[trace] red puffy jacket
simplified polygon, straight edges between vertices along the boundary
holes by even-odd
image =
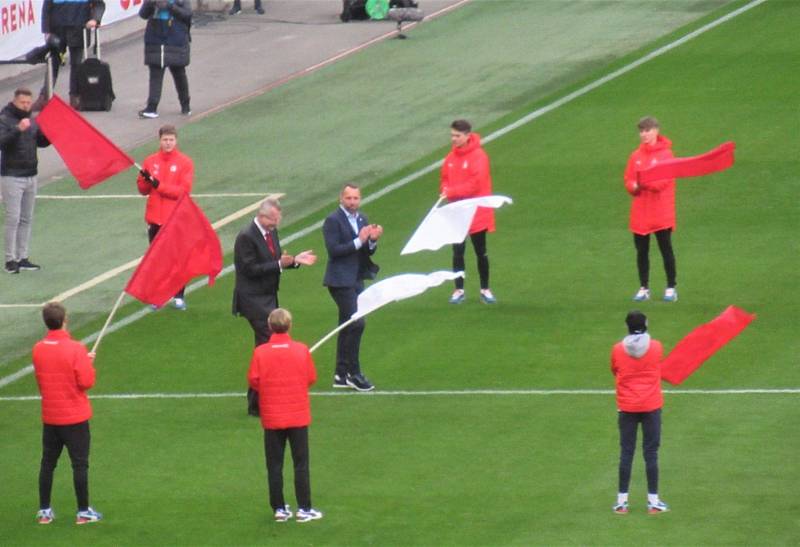
[[[79,342],[72,339],[66,329],[49,330],[45,338],[34,345],[32,358],[36,378],[41,396],[42,422],[49,425],[72,425],[91,419],[92,409],[86,392],[95,384],[95,369],[85,347]]]
[[[259,407],[262,424],[265,429],[282,429],[307,426],[311,423],[310,403],[308,389],[317,380],[316,371],[308,347],[304,344],[292,341],[289,335],[274,333],[268,342],[257,347],[254,351],[248,375],[249,386],[259,392]]]
[[[616,396],[618,409],[627,412],[648,412],[661,408],[663,404],[663,396],[661,388],[661,364],[663,348],[659,341],[651,339],[649,347],[644,355],[638,358],[633,357],[626,352],[624,342],[620,342],[614,345],[611,356],[611,370],[616,380]]]
[[[453,146],[450,152],[444,160],[440,174],[440,194],[445,194],[449,202],[465,199],[492,195],[492,183],[490,173],[490,164],[488,156],[481,146],[480,137],[477,133],[470,133],[467,143],[462,147]],[[469,230],[471,234],[483,231],[495,232],[494,208],[478,207]]]
[[[190,193],[192,189],[194,169],[193,162],[188,156],[182,153],[177,148],[168,153],[160,151],[147,157],[143,163],[143,168],[159,181],[159,185],[156,189],[140,175],[137,179],[137,184],[140,194],[148,196],[145,214],[145,221],[149,224],[163,225],[167,221],[178,201],[182,195]]]
[[[662,135],[658,135],[656,143],[652,145],[642,143],[630,156],[624,174],[625,189],[633,196],[630,213],[630,229],[634,234],[645,235],[666,229],[674,229],[676,225],[675,214],[675,179],[666,179],[652,182],[645,185],[637,185],[637,171],[645,169],[663,160],[673,157],[671,141]]]

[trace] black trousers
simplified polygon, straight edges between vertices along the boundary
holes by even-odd
[[[161,98],[165,68],[157,65],[148,65],[149,69],[149,93],[146,110],[151,111],[156,111]],[[182,108],[188,108],[190,104],[188,81],[186,73],[186,67],[168,66],[169,69],[172,74],[179,100]]]
[[[337,340],[336,367],[336,374],[343,378],[348,374],[354,375],[361,373],[360,363],[359,359],[361,338],[365,328],[365,320],[361,317],[339,332]],[[338,308],[338,325],[342,324],[349,320],[353,313],[357,312],[357,302],[358,294],[363,291],[363,286],[357,287],[328,287],[330,293]]]
[[[150,244],[154,240],[161,227],[160,225],[154,224],[148,224],[148,237]],[[175,298],[179,298],[184,299],[185,287],[182,287],[177,294],[176,292]]]
[[[77,424],[60,426],[44,424],[43,428],[42,443],[42,456],[39,477],[39,496],[41,509],[49,508],[51,504],[51,495],[54,472],[64,446],[66,445],[71,462],[73,473],[73,483],[79,511],[88,509],[89,503],[88,476],[90,444],[90,430],[88,420]]]
[[[264,441],[269,493],[269,501],[273,510],[285,507],[285,500],[283,494],[283,468],[285,448],[287,440],[290,446],[294,469],[294,481],[295,491],[298,508],[307,510],[311,508],[308,431],[307,427],[276,429],[264,429]]]
[[[618,492],[626,494],[629,490],[632,466],[637,436],[638,426],[641,422],[643,434],[643,449],[648,489],[648,493],[657,495],[659,478],[658,461],[658,452],[660,444],[661,430],[661,408],[650,412],[634,413],[618,411],[618,423],[620,435],[619,486]]]
[[[63,54],[69,49],[70,78],[69,79],[69,95],[74,96],[78,96],[78,77],[77,68],[83,60],[83,41],[82,32],[84,32],[83,27],[59,27],[51,29],[51,33],[57,35],[60,41],[59,53]],[[60,59],[57,58],[53,60],[53,86],[55,87],[60,68]],[[42,89],[42,94],[46,93],[46,85]]]
[[[269,328],[267,319],[269,314],[272,310],[269,310],[265,315],[257,317],[246,317],[254,332],[254,337],[255,347],[268,342],[272,334]],[[260,416],[259,401],[259,393],[248,386],[247,396],[248,406],[248,414],[252,416]],[[276,297],[273,309],[278,307]]]
[[[655,232],[656,238],[662,257],[667,280],[667,287],[672,288],[676,287],[676,263],[671,242],[672,229],[667,229]],[[650,235],[644,235],[634,234],[634,243],[637,253],[637,265],[640,282],[640,287],[649,287],[649,271],[650,267],[649,260]]]
[[[469,235],[476,255],[481,289],[489,289],[489,261],[486,248],[486,235],[486,230]],[[453,255],[452,264],[454,272],[465,270],[465,257],[466,241],[458,244],[453,244]],[[464,278],[456,278],[455,283],[456,289],[463,289],[464,285]]]

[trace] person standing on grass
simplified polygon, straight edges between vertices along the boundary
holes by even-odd
[[[626,319],[629,335],[613,346],[611,357],[611,371],[615,377],[620,439],[619,477],[617,502],[613,507],[614,513],[623,514],[628,512],[628,495],[638,427],[642,425],[644,458],[646,466],[648,497],[647,507],[649,513],[654,514],[669,511],[668,505],[659,499],[658,488],[659,474],[658,459],[661,431],[661,409],[663,405],[663,395],[661,389],[661,364],[663,349],[660,342],[651,338],[647,331],[647,318],[642,312],[634,310],[627,314]]]
[[[49,302],[42,308],[43,321],[49,330],[46,336],[33,347],[32,358],[35,375],[41,397],[41,404],[43,428],[42,443],[42,455],[39,477],[39,489],[40,507],[36,517],[40,524],[49,524],[56,518],[51,506],[51,494],[54,472],[63,449],[66,445],[72,464],[74,488],[77,500],[76,524],[96,523],[103,517],[89,505],[88,475],[90,444],[90,434],[89,421],[92,416],[92,409],[86,393],[95,384],[94,353],[89,353],[81,343],[72,339],[67,331],[67,319],[65,307],[60,302]]]
[[[465,120],[454,120],[450,126],[451,150],[444,160],[440,174],[440,194],[450,202],[471,198],[492,195],[492,188],[489,157],[481,146],[480,136],[472,131],[471,124]],[[479,206],[468,231],[476,256],[480,282],[480,299],[484,304],[496,304],[496,299],[489,287],[489,261],[486,244],[487,233],[495,231],[494,209]],[[454,272],[464,271],[465,267],[464,259],[466,242],[461,242],[453,245],[452,267]],[[464,281],[461,277],[455,279],[455,289],[450,299],[450,304],[460,304],[465,300]]]
[[[248,381],[252,389],[260,394],[259,401],[261,421],[264,431],[264,447],[268,478],[269,500],[276,521],[284,522],[292,518],[290,506],[285,503],[283,492],[283,467],[285,448],[288,439],[294,466],[294,484],[298,508],[295,519],[300,523],[322,518],[323,514],[312,507],[310,483],[308,429],[311,419],[309,389],[316,381],[317,375],[311,355],[306,345],[292,340],[288,333],[292,324],[292,315],[284,308],[276,308],[269,314],[268,323],[272,335],[268,343],[258,346],[254,351],[248,375]]]
[[[267,319],[271,312],[278,307],[278,291],[282,272],[287,269],[298,269],[301,265],[312,266],[316,261],[316,256],[312,250],[306,250],[295,256],[288,255],[281,248],[277,229],[282,219],[282,209],[278,200],[266,199],[260,206],[256,216],[236,237],[234,248],[235,282],[233,294],[232,311],[234,315],[241,315],[247,319],[253,330],[256,347],[267,342],[271,334]],[[258,392],[250,388],[247,395],[249,416],[259,416]]]
[[[177,129],[171,125],[164,125],[159,130],[159,151],[147,157],[137,179],[137,186],[140,194],[148,196],[145,213],[145,221],[148,226],[148,238],[151,244],[160,229],[168,220],[182,195],[191,193],[193,183],[194,167],[192,159],[177,149]],[[185,288],[181,288],[172,301],[176,309],[185,310],[187,306],[184,297]]]
[[[637,172],[651,167],[659,162],[672,158],[672,142],[660,133],[659,121],[649,116],[641,119],[638,123],[640,146],[630,155],[624,174],[625,187],[632,197],[629,226],[633,236],[637,259],[637,265],[640,287],[633,299],[635,301],[645,301],[650,299],[649,280],[649,257],[650,235],[654,234],[662,256],[666,276],[667,286],[662,300],[674,303],[678,298],[676,287],[676,264],[671,239],[676,224],[675,205],[675,179],[668,179],[642,184],[637,181]]]

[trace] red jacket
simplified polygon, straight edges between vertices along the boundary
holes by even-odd
[[[651,166],[662,160],[672,158],[671,141],[662,135],[658,135],[655,145],[641,144],[630,156],[624,174],[625,189],[633,196],[630,213],[630,229],[634,234],[645,235],[666,229],[674,229],[676,225],[675,214],[675,179],[668,179],[652,182],[634,189],[637,178],[636,172]]]
[[[86,392],[95,384],[95,369],[85,347],[79,342],[72,339],[66,329],[49,330],[45,338],[34,345],[32,358],[36,378],[41,396],[42,422],[49,425],[72,425],[91,419],[92,409]]]
[[[492,183],[490,173],[490,164],[488,156],[481,146],[480,137],[477,133],[471,133],[466,144],[462,147],[453,147],[444,160],[440,175],[440,193],[445,194],[449,202],[470,198],[492,195]],[[495,231],[494,209],[485,207],[478,207],[468,233],[473,234],[485,230],[491,232]]]
[[[289,335],[274,333],[268,342],[257,347],[254,351],[248,375],[249,386],[259,392],[259,405],[262,424],[265,429],[282,429],[307,426],[311,423],[310,403],[308,389],[317,380],[316,371],[308,347],[304,344],[292,341]]]
[[[611,355],[611,370],[616,380],[616,397],[618,410],[629,412],[648,412],[661,408],[663,404],[663,396],[661,388],[661,374],[662,346],[659,341],[651,339],[649,347],[642,357],[636,358],[628,354],[625,349],[624,341],[614,344]]]
[[[169,153],[159,151],[147,157],[143,163],[143,167],[160,182],[159,187],[155,188],[140,175],[137,179],[138,190],[143,195],[148,195],[145,216],[145,221],[149,224],[163,225],[167,221],[179,199],[182,195],[190,193],[192,189],[194,169],[193,162],[188,156],[176,149]]]

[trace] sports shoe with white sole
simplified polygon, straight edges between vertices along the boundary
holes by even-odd
[[[350,387],[347,382],[346,379],[335,373],[333,383],[333,388],[342,388],[349,389]]]
[[[55,515],[51,508],[47,508],[45,509],[41,509],[37,512],[36,519],[39,524],[49,524],[55,519]]]
[[[650,292],[648,288],[644,287],[640,287],[636,294],[633,298],[633,300],[639,302],[646,301],[650,299]]]
[[[456,289],[452,294],[449,300],[449,304],[460,304],[464,302],[465,298],[465,291],[462,289]]]
[[[360,392],[366,392],[374,390],[374,386],[363,374],[359,373],[354,375],[347,374],[346,378],[346,382],[348,386]]]
[[[656,503],[647,503],[648,514],[654,514],[663,513],[669,511],[669,506],[660,500]]]
[[[488,304],[493,304],[497,303],[497,301],[491,290],[487,288],[488,289],[480,289],[480,299],[483,303]]]
[[[279,508],[275,510],[274,515],[274,520],[277,522],[285,522],[292,518],[293,515],[290,509],[290,505],[285,505],[284,508]]]
[[[323,513],[313,508],[307,509],[298,509],[296,514],[296,518],[297,522],[307,522],[320,519],[323,517]]]
[[[83,524],[97,522],[103,519],[103,515],[95,510],[91,507],[89,507],[84,511],[78,511],[76,517],[76,524],[81,525]]]
[[[628,502],[623,502],[617,504],[612,507],[613,512],[619,514],[627,514],[629,511]]]
[[[178,310],[184,311],[187,309],[187,305],[184,298],[175,298],[173,302],[173,306]]]
[[[159,117],[158,113],[156,111],[152,111],[145,109],[138,112],[138,114],[139,118],[144,119],[155,119]]]
[[[677,292],[675,288],[667,288],[664,293],[663,300],[667,302],[675,302],[678,300],[678,296]]]

